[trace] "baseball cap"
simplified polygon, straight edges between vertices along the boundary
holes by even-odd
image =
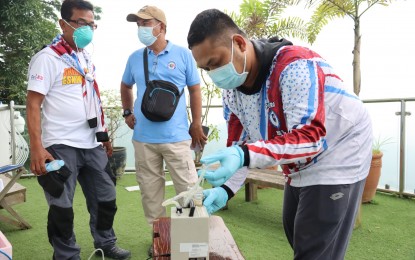
[[[128,22],[136,22],[138,18],[145,19],[156,19],[162,22],[166,25],[167,25],[166,18],[164,12],[160,9],[155,6],[151,6],[147,5],[143,7],[136,13],[134,13],[128,14],[126,18]]]

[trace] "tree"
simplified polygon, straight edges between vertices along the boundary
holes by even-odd
[[[56,35],[58,31],[56,25],[57,18],[56,9],[61,3],[57,0],[52,0],[47,2],[35,0],[0,0],[0,22],[0,85],[1,89],[0,94],[0,101],[7,102],[13,100],[18,104],[24,104],[26,99],[27,68],[31,57],[38,51]]]
[[[208,116],[213,100],[221,97],[221,89],[216,87],[212,82],[206,80],[205,77],[206,72],[200,68],[200,74],[202,81],[201,87],[202,103],[202,125],[208,126],[210,130],[208,137],[208,141],[216,140],[217,142],[219,139],[219,130],[216,125],[209,124],[208,120]],[[189,104],[187,107],[187,116],[190,123],[192,122],[191,114]],[[189,98],[186,100],[190,100]]]
[[[300,17],[285,17],[283,16],[285,9],[293,5],[295,1],[291,0],[268,0],[264,1],[254,0],[244,0],[240,7],[239,15],[232,12],[229,14],[238,26],[251,38],[257,39],[260,38],[268,38],[276,36],[281,37],[287,37],[298,38],[303,40],[307,39],[306,23]]]
[[[359,95],[361,87],[360,51],[361,43],[361,35],[360,28],[362,15],[366,13],[371,8],[377,4],[386,6],[393,0],[299,0],[296,4],[303,2],[307,2],[306,7],[310,8],[315,7],[313,14],[307,26],[308,36],[308,42],[312,44],[316,39],[317,36],[324,26],[328,24],[329,21],[338,18],[348,17],[352,19],[354,23],[354,36],[353,59],[353,89],[355,94]]]
[[[26,100],[26,89],[28,64],[32,56],[46,44],[50,43],[59,31],[57,24],[61,4],[61,0],[0,0],[0,97],[0,101],[7,103],[13,100],[18,104],[25,104]],[[99,18],[99,13],[101,13],[101,8],[97,7],[95,10],[97,21]]]

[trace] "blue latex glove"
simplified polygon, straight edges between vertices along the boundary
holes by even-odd
[[[217,170],[213,171],[206,170],[204,177],[209,183],[215,187],[221,186],[223,184],[239,169],[243,167],[244,159],[244,153],[242,149],[238,146],[232,146],[221,150],[216,153],[202,158],[200,162],[204,164],[211,164],[217,161],[219,161],[221,165]],[[200,177],[201,170],[197,173]]]
[[[228,199],[228,195],[224,188],[220,187],[216,187],[211,189],[203,190],[203,194],[205,198],[203,202],[203,204],[206,208],[209,214],[210,215],[215,212],[224,207],[225,206]]]

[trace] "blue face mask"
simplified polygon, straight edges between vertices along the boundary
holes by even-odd
[[[154,36],[153,33],[153,28],[154,28],[159,25],[160,25],[160,23],[153,27],[138,26],[138,37],[141,43],[142,43],[146,46],[150,46],[156,41],[158,36]]]
[[[238,73],[235,68],[233,64],[233,39],[232,42],[232,49],[231,60],[228,64],[207,72],[214,84],[220,88],[225,89],[233,89],[242,85],[245,81],[249,72],[245,72],[246,66],[246,51],[245,53],[243,73]]]
[[[74,29],[73,38],[75,44],[77,48],[83,49],[85,47],[92,41],[94,32],[90,26],[84,26],[77,28],[76,29],[67,22],[64,20],[70,27]]]

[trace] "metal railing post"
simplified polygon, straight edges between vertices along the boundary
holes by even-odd
[[[10,106],[10,117],[11,135],[11,150],[12,160],[12,164],[16,164],[16,143],[15,138],[16,134],[15,132],[14,113],[14,101],[10,101],[9,108]]]
[[[400,197],[405,196],[410,196],[414,198],[415,194],[404,193],[405,185],[405,143],[406,139],[405,138],[406,132],[405,127],[406,129],[406,117],[412,114],[406,111],[406,102],[415,101],[415,98],[398,98],[396,99],[381,99],[363,100],[364,103],[380,103],[399,102],[401,105],[400,111],[394,113],[400,117],[400,129],[399,136],[400,134],[399,153],[399,184],[398,191],[392,193],[398,194]],[[377,189],[386,192],[390,192],[389,189]]]
[[[402,99],[401,101],[400,99],[401,107],[401,111],[394,114],[399,115],[400,115],[400,142],[399,163],[399,196],[403,196],[405,185],[405,149],[406,121],[406,116],[412,115],[411,114],[410,112],[406,112],[406,103],[404,99]]]

